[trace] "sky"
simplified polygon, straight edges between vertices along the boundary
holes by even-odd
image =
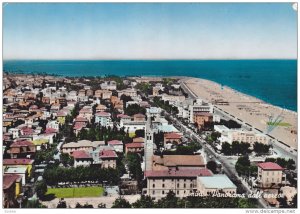
[[[10,59],[276,59],[297,58],[297,13],[292,7],[292,3],[97,3],[3,3],[3,59]]]

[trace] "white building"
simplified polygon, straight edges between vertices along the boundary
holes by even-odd
[[[136,130],[145,130],[146,122],[144,121],[123,121],[121,126],[121,123],[120,126],[125,128],[125,132],[129,131],[127,132],[131,133],[135,133]]]
[[[46,124],[46,128],[51,128],[56,130],[59,131],[59,122],[55,120],[51,121],[48,121],[47,126]]]
[[[115,81],[105,81],[105,82],[100,84],[101,89],[108,90],[115,90],[117,89],[117,85]]]
[[[227,142],[230,144],[235,141],[247,143],[249,143],[252,147],[255,142],[266,144],[270,143],[269,142],[269,138],[265,135],[260,133],[256,133],[253,131],[248,131],[240,129],[230,129],[230,130],[222,132],[221,131],[221,135],[220,142]]]
[[[123,142],[118,140],[112,140],[107,142],[109,146],[113,147],[113,149],[117,152],[123,153]]]
[[[19,138],[20,130],[16,128],[10,128],[8,131],[8,133],[12,134],[13,139]]]
[[[198,99],[195,104],[189,106],[189,119],[191,123],[195,122],[193,120],[195,112],[196,113],[204,113],[202,112],[209,113],[213,113],[213,105],[204,103]]]
[[[204,196],[208,196],[207,195],[221,192],[223,193],[232,194],[236,193],[237,188],[229,178],[224,174],[217,174],[219,175],[205,176],[198,176],[197,179],[197,192]]]
[[[146,111],[147,111],[147,115],[149,115],[151,117],[160,118],[161,113],[162,109],[157,107],[149,107],[151,108],[147,108]]]
[[[99,112],[95,114],[95,123],[99,123],[101,126],[105,126],[106,127],[111,125],[111,114],[107,112]]]

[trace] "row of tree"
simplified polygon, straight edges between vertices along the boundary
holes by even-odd
[[[153,100],[154,104],[159,107],[163,109],[172,114],[178,114],[179,110],[178,112],[178,108],[169,104],[169,101],[164,101],[162,100],[158,97],[154,97]]]
[[[250,146],[250,145],[251,144],[242,142],[235,141],[230,144],[225,141],[222,145],[222,150],[221,150],[224,155],[245,155],[251,153],[253,150],[256,154],[260,155],[264,154],[268,154],[270,150],[271,146],[266,144],[255,142],[251,151]]]
[[[81,166],[74,168],[76,167],[71,167],[67,168],[55,166],[53,167],[47,167],[43,175],[43,177],[47,185],[52,186],[58,186],[59,183],[72,184],[77,184],[77,185],[81,184],[85,182],[92,182],[103,183],[105,182],[112,185],[117,185],[120,180],[120,173],[118,170],[110,168],[106,169],[103,169],[98,166],[90,167],[85,167]]]

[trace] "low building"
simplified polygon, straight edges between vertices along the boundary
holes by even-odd
[[[214,175],[207,177],[199,176],[197,179],[197,192],[204,196],[208,196],[213,194],[216,193],[220,193],[235,194],[237,189],[236,185],[234,185],[230,179],[224,174],[217,174],[219,175]]]
[[[25,166],[20,166],[18,167],[14,166],[12,167],[6,167],[4,170],[4,174],[13,174],[18,175],[22,177],[22,185],[25,185],[28,181],[28,174],[27,167]]]
[[[3,177],[3,207],[6,208],[12,208],[16,207],[17,203],[16,199],[17,197],[21,192],[22,182],[22,178],[20,175],[14,174],[4,174]]]
[[[133,117],[134,121],[145,121],[145,115],[141,114],[137,114],[133,115]]]
[[[118,157],[115,151],[111,150],[104,150],[100,151],[100,154],[99,154],[102,161],[101,167],[104,168],[111,168],[115,169],[116,167],[116,162]]]
[[[120,122],[120,125],[122,127],[124,127],[124,131],[130,133],[128,134],[134,135],[136,130],[145,130],[146,124],[146,122],[144,121],[131,121],[125,120],[127,121],[122,121],[122,126]]]
[[[174,169],[166,170],[162,170],[156,171],[154,170],[145,172],[145,176],[147,180],[147,189],[143,189],[143,193],[148,195],[152,197],[156,200],[165,197],[171,190],[175,193],[177,197],[181,198],[186,197],[197,191],[197,177],[208,176],[212,176],[212,172],[205,168],[201,169],[186,169],[172,170]]]
[[[181,144],[182,135],[181,135],[177,133],[165,133],[164,136],[164,146],[169,143],[177,145]]]
[[[282,185],[281,184],[285,183],[286,177],[284,173],[283,172],[284,168],[283,168],[279,165],[277,163],[269,162],[265,162],[257,164],[258,168],[258,174],[257,181],[258,187],[263,188],[278,188]]]
[[[107,112],[99,112],[95,114],[95,123],[99,123],[102,126],[106,127],[111,125],[111,114]]]
[[[131,143],[125,144],[125,152],[126,154],[130,152],[131,153],[138,153],[142,154],[144,151],[144,143],[140,143],[139,142],[135,143]]]
[[[124,153],[123,152],[123,142],[118,140],[112,140],[107,142],[108,145],[113,147],[116,152]]]
[[[36,148],[34,144],[30,141],[26,140],[18,140],[11,144],[10,148],[8,152],[11,156],[11,158],[25,158],[29,155],[31,155],[35,154],[36,150]]]
[[[164,155],[160,156],[156,155],[153,156],[153,165],[152,169],[155,170],[184,169],[202,169],[206,167],[206,161],[203,157],[203,156],[198,154],[196,155]]]
[[[74,167],[83,166],[89,166],[93,163],[93,159],[89,152],[88,152],[84,150],[77,150],[72,153],[72,157],[74,158]]]
[[[28,177],[32,177],[33,170],[33,166],[34,160],[30,159],[23,158],[21,159],[3,159],[3,165],[4,169],[6,167],[26,167],[26,169],[27,167]]]
[[[72,154],[74,151],[83,150],[90,152],[88,151],[93,151],[95,150],[102,145],[105,145],[105,142],[103,141],[96,141],[83,140],[76,142],[72,142],[62,145],[62,152],[65,153]]]
[[[206,123],[211,122],[209,123],[213,122],[213,115],[212,113],[204,112],[197,112],[193,114],[193,123],[196,124],[198,129],[202,128],[205,124]]]

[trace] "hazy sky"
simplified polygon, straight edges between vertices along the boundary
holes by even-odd
[[[297,58],[297,13],[292,7],[292,3],[250,3],[246,4],[192,3],[187,4],[183,3],[173,4],[160,3],[94,4],[58,4],[34,3],[30,4],[4,3],[3,28],[3,59],[168,59],[251,58]]]

